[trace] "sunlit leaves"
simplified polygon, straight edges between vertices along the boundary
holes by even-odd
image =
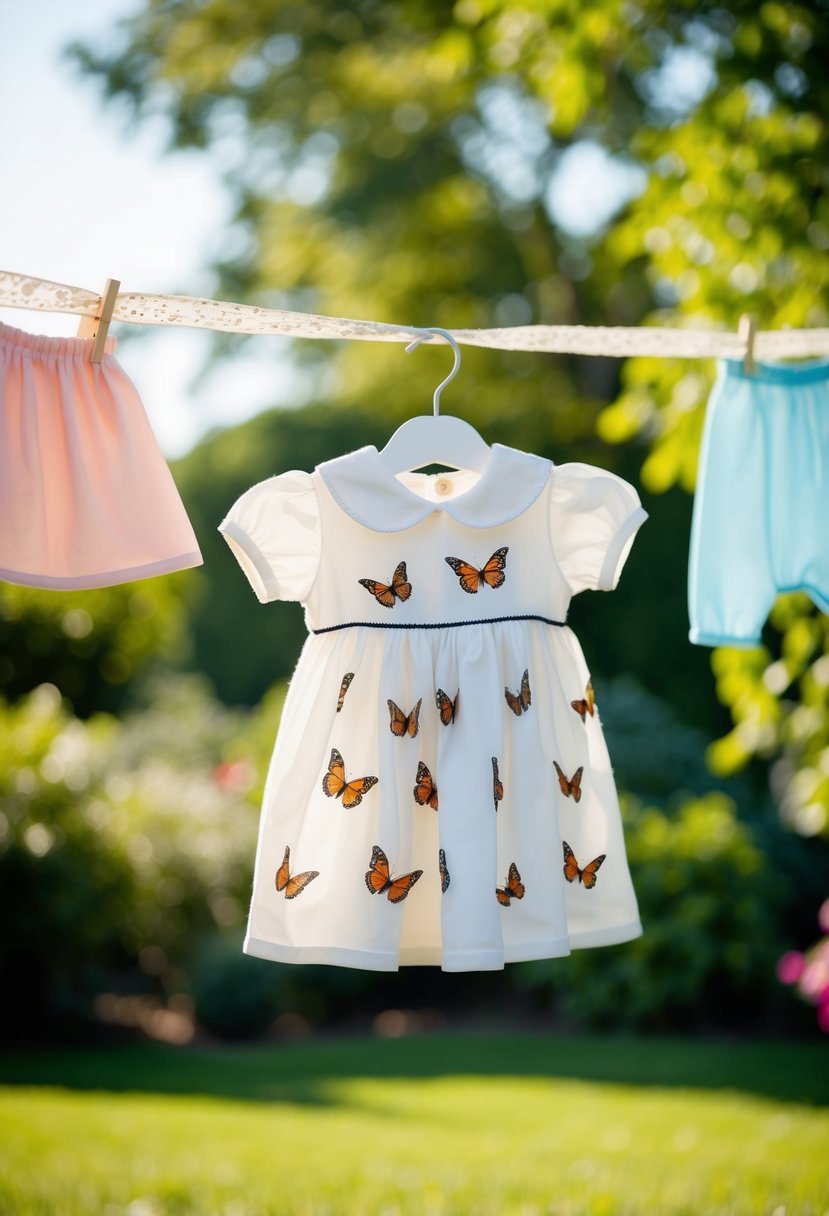
[[[719,698],[729,706],[735,723],[734,730],[711,746],[708,757],[715,771],[728,775],[743,767],[752,756],[776,757],[770,779],[785,821],[803,836],[829,832],[829,619],[812,608],[804,595],[781,595],[772,613],[771,621],[780,634],[780,657],[774,660],[765,647],[748,650],[717,649],[712,658]]]
[[[827,134],[825,112],[796,112],[767,93],[763,105],[749,86],[715,92],[686,123],[666,132],[644,128],[637,142],[638,151],[656,166],[645,195],[631,205],[627,218],[608,236],[620,258],[645,257],[655,295],[667,308],[661,319],[736,327],[740,312],[753,311],[764,328],[824,326],[829,318],[829,262],[822,237],[827,224],[826,169]],[[808,667],[825,661],[827,645],[826,617],[818,616],[803,595],[782,597],[770,620],[781,635],[779,660],[766,651],[717,650],[712,657],[718,697],[730,708],[735,728],[708,750],[714,771],[732,774],[754,756],[779,757],[772,779],[786,822],[806,835],[829,829],[829,701]],[[648,437],[651,449],[642,469],[643,483],[656,492],[676,483],[693,490],[704,406],[714,369],[701,367],[683,388],[673,363],[638,360],[626,364],[623,393],[599,420],[607,439],[624,441],[637,431]],[[795,19],[783,5],[763,5],[760,23],[780,34],[790,48]],[[743,54],[761,54],[766,35],[750,17],[738,27],[737,44]],[[808,44],[807,19],[793,39],[801,49]]]
[[[829,325],[829,38],[819,7],[801,4],[693,6],[646,0],[603,0],[587,7],[572,0],[458,0],[450,5],[372,0],[350,6],[269,0],[253,6],[222,1],[147,3],[127,25],[122,52],[80,55],[114,93],[170,114],[177,145],[222,147],[245,236],[215,269],[223,291],[260,301],[279,293],[281,306],[416,325],[479,326],[508,323],[525,306],[545,323],[663,324],[736,329],[742,313],[754,313],[762,329]],[[818,666],[826,650],[825,628],[802,598],[772,615],[768,654],[715,656],[717,693],[731,709],[735,729],[711,751],[717,769],[730,772],[753,756],[781,756],[788,770],[823,773],[823,705]],[[648,445],[641,476],[648,491],[694,488],[704,408],[715,372],[711,363],[632,358],[623,368],[621,392],[598,419],[604,441]],[[522,427],[536,403],[557,402],[531,426],[533,437],[569,441],[592,430],[595,408],[570,368],[551,360],[469,352],[464,367],[475,373],[453,384],[453,406],[483,425],[509,427],[503,402],[516,403],[515,380],[522,380]],[[548,194],[566,147],[590,141],[641,170],[648,182],[610,228],[573,237],[557,227]],[[421,409],[435,383],[433,360],[421,354],[402,371],[401,351],[331,343],[315,360],[328,365],[324,394],[342,405],[379,403],[388,421]],[[823,778],[805,781],[809,799],[824,798]]]

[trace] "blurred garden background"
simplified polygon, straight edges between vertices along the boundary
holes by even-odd
[[[450,362],[444,348],[272,339],[276,372],[292,385],[292,405],[275,383],[273,408],[204,436],[171,466],[206,560],[196,571],[95,591],[59,594],[0,583],[0,1080],[0,1212],[70,1214],[430,1212],[812,1214],[829,1212],[827,1081],[829,994],[829,623],[802,593],[779,597],[759,648],[709,650],[687,642],[686,584],[690,517],[702,421],[715,367],[704,360],[575,358],[464,348],[462,370],[441,401],[492,441],[613,469],[638,486],[649,514],[616,593],[578,596],[570,614],[590,667],[623,805],[628,851],[645,931],[636,942],[476,976],[413,967],[393,975],[268,963],[241,954],[264,780],[287,682],[305,635],[298,605],[259,605],[216,529],[232,501],[257,480],[384,440],[403,419],[425,411]],[[825,3],[692,5],[651,0],[464,0],[436,3],[145,0],[129,19],[69,49],[78,80],[131,131],[163,118],[171,147],[201,156],[230,200],[204,294],[260,305],[420,326],[667,325],[734,329],[747,311],[765,328],[829,326],[829,15]],[[209,364],[232,369],[247,341],[216,334]]]

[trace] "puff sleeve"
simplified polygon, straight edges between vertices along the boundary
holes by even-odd
[[[569,463],[555,468],[551,484],[550,523],[552,546],[561,571],[573,595],[585,589],[610,590],[615,588],[639,527],[648,517],[633,486],[613,473],[582,463]]]
[[[228,512],[219,529],[248,579],[259,601],[265,603],[275,600],[303,601],[311,591],[319,564],[321,549],[321,529],[317,498],[311,474],[299,471],[290,471],[256,484],[239,497]]]

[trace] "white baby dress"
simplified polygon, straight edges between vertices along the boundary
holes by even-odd
[[[612,590],[645,514],[635,489],[614,474],[581,463],[557,464],[496,443],[483,473],[391,474],[374,447],[365,447],[306,472],[291,471],[256,484],[237,500],[219,527],[261,602],[279,599],[302,601],[309,634],[290,684],[265,789],[244,952],[271,960],[391,971],[402,965],[435,964],[448,971],[499,969],[510,962],[567,955],[572,948],[613,944],[638,937],[642,930],[625,854],[617,795],[584,656],[565,620],[571,595],[587,588]]]

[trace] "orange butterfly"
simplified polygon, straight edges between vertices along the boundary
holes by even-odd
[[[413,789],[414,799],[420,805],[429,804],[436,812],[438,808],[438,789],[427,766],[420,760],[417,771],[417,783]]]
[[[453,701],[442,689],[438,688],[436,692],[436,704],[439,711],[440,719],[444,727],[455,721],[459,696],[459,691]]]
[[[494,589],[499,587],[505,582],[505,561],[508,547],[502,547],[494,552],[481,570],[456,557],[446,557],[445,560],[460,579],[460,587],[469,594],[477,593],[482,582]]]
[[[577,879],[588,889],[592,889],[596,884],[598,871],[606,857],[605,853],[594,859],[583,868],[579,867],[578,863],[572,850],[568,844],[563,841],[564,866],[563,871],[566,880],[571,883]]]
[[[519,872],[515,863],[510,864],[508,876],[504,888],[496,888],[496,896],[500,904],[509,907],[512,898],[523,899],[525,894],[525,887],[521,880]]]
[[[587,713],[593,718],[595,711],[595,697],[591,679],[587,682],[584,699],[571,701],[571,706],[579,715],[584,723]]]
[[[492,757],[493,779],[493,794],[496,813],[498,810],[498,804],[503,798],[504,790],[499,775],[499,769],[497,757]]]
[[[558,777],[560,787],[565,796],[570,797],[572,796],[575,802],[579,802],[582,794],[581,787],[581,779],[583,772],[583,766],[580,766],[575,772],[569,781],[556,761],[553,761]]]
[[[419,729],[419,714],[422,702],[422,697],[409,714],[405,714],[391,699],[387,700],[390,716],[390,731],[397,737],[403,737],[407,734],[411,737],[415,737]]]
[[[342,797],[343,805],[349,808],[355,807],[361,803],[363,795],[379,782],[377,776],[370,776],[353,779],[347,783],[345,779],[345,767],[343,757],[336,748],[332,748],[331,755],[328,766],[328,772],[323,776],[322,783],[323,792],[329,797]]]
[[[354,672],[348,672],[344,674],[340,688],[336,711],[337,713],[341,712],[346,694],[354,677]]]
[[[520,692],[516,694],[511,693],[509,688],[505,687],[505,697],[508,704],[513,713],[517,716],[528,710],[531,704],[531,693],[528,672],[526,668],[522,677]]]
[[[412,585],[407,581],[406,562],[402,560],[395,569],[392,578],[391,583],[387,585],[371,579],[359,579],[358,582],[369,591],[382,606],[389,608],[393,607],[396,599],[407,601],[412,591]]]
[[[441,877],[441,892],[445,893],[450,883],[450,875],[447,867],[445,851],[441,848],[439,851],[439,869]]]
[[[284,891],[286,899],[293,899],[306,888],[309,883],[320,874],[316,871],[309,871],[293,875],[289,873],[290,848],[286,846],[283,860],[276,873],[275,882],[277,892]]]
[[[370,894],[378,894],[387,893],[387,899],[393,903],[398,903],[405,899],[410,890],[422,875],[423,870],[416,870],[396,878],[392,878],[387,857],[380,847],[375,845],[372,851],[370,868],[365,875],[365,881]]]

